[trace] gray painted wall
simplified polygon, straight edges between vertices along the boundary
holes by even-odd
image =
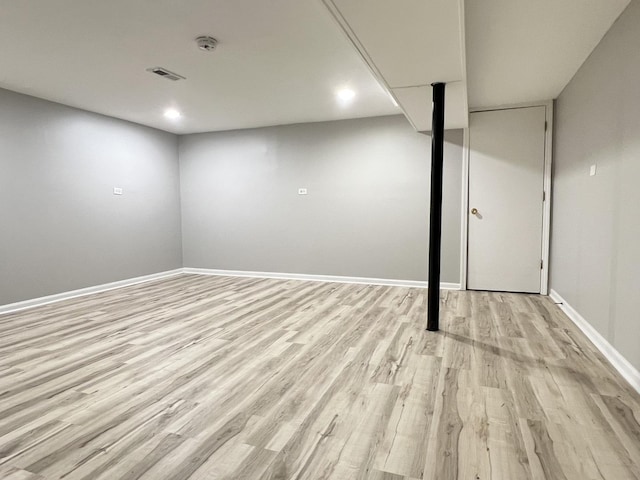
[[[628,7],[557,100],[554,161],[551,287],[563,297],[623,355],[640,370],[640,201],[640,48],[640,2],[633,0]],[[589,176],[589,167],[597,164],[597,176]]]
[[[179,198],[179,173],[177,157],[177,136],[156,130],[4,90],[0,92],[0,305],[182,267]],[[125,195],[113,196],[113,186],[123,187]]]
[[[394,116],[181,136],[179,140],[182,204],[184,266],[201,268],[368,277],[391,279],[426,280],[428,243],[430,137],[416,133],[402,116]],[[446,136],[442,282],[459,282],[460,254],[462,131],[450,131]],[[298,196],[298,187],[308,188],[308,196]]]

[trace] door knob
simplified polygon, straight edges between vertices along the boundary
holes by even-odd
[[[478,209],[476,208],[472,208],[471,210],[471,214],[475,215],[478,214]]]

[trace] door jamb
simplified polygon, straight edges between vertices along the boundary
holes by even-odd
[[[463,145],[462,168],[462,180],[461,223],[460,275],[460,290],[467,290],[468,238],[469,182],[469,126],[463,130]]]
[[[553,115],[553,100],[532,102],[481,108],[470,108],[469,113],[541,106],[545,106],[545,118],[546,122],[543,185],[544,198],[543,207],[542,242],[541,258],[542,262],[541,275],[540,279],[541,295],[548,295],[549,289],[550,236],[551,224],[552,178]],[[464,128],[462,176],[462,196],[461,253],[460,278],[461,290],[467,290],[468,264],[468,226],[469,192],[470,128]]]

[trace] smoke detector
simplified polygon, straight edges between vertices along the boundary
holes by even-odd
[[[196,38],[196,42],[199,49],[207,52],[211,52],[215,49],[218,42],[215,38],[208,36],[200,36]]]

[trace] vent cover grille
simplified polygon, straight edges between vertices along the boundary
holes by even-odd
[[[186,78],[178,74],[161,67],[155,67],[151,68],[148,68],[147,71],[169,80],[175,81],[182,80],[186,79]]]

